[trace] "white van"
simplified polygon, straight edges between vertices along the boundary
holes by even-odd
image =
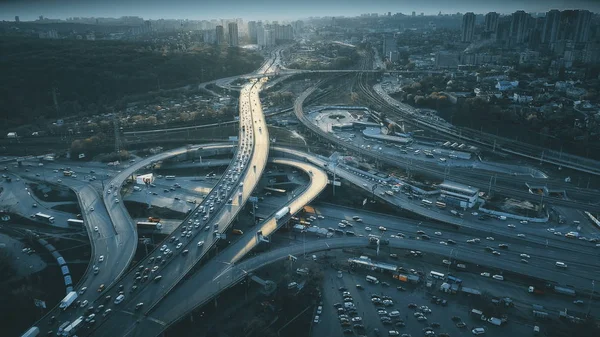
[[[561,268],[565,269],[567,268],[567,264],[563,263],[564,262],[559,262],[557,261],[555,265],[557,265],[555,266]]]
[[[493,275],[492,278],[494,279],[503,281],[504,279],[502,275]]]
[[[472,329],[472,333],[475,335],[481,335],[485,334],[485,328],[479,327],[477,328]]]

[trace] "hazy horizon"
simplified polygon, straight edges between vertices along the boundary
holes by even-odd
[[[492,11],[503,13],[511,13],[517,10],[524,10],[528,12],[545,12],[551,9],[587,9],[594,12],[600,12],[600,1],[592,0],[573,0],[569,1],[559,0],[534,1],[518,0],[459,0],[452,2],[445,0],[423,0],[418,2],[403,0],[373,0],[369,2],[358,0],[306,0],[302,1],[266,0],[255,2],[236,0],[219,1],[215,0],[173,0],[169,1],[159,0],[57,0],[53,1],[35,0],[19,0],[0,1],[0,20],[13,21],[15,16],[19,16],[21,21],[33,21],[41,15],[51,19],[65,19],[71,17],[107,17],[138,16],[147,19],[176,19],[205,20],[227,18],[241,18],[245,20],[288,20],[318,16],[354,16],[366,13],[388,13],[386,12],[409,14],[414,11],[428,15],[443,13],[472,12],[483,14]]]

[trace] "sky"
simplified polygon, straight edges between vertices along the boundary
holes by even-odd
[[[145,19],[190,19],[194,20],[240,18],[247,20],[257,19],[272,20],[287,20],[303,18],[311,16],[352,16],[364,13],[403,13],[408,14],[414,11],[427,14],[466,12],[485,13],[492,11],[503,13],[510,13],[520,9],[530,12],[545,12],[550,9],[588,9],[595,12],[600,12],[600,0],[418,0],[276,0],[70,0],[0,0],[0,20],[13,20],[17,14],[22,21],[34,20],[41,15],[48,18],[63,19],[70,17],[106,17],[139,16]]]

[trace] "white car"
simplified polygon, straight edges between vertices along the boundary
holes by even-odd
[[[484,277],[489,277],[491,276],[489,272],[482,272],[480,275]]]
[[[183,244],[181,242],[177,244],[176,249],[180,249],[181,248]]]
[[[163,245],[162,247],[161,245],[160,251],[162,252],[166,250],[167,249],[167,245]]]
[[[520,254],[520,257],[523,258],[529,259],[531,257],[527,254]]]
[[[119,203],[119,199],[115,199],[115,203]]]
[[[486,240],[494,241],[495,240],[494,237],[488,236],[490,237],[486,237]]]
[[[380,226],[378,229],[381,231],[387,231],[387,228],[383,226]]]
[[[515,229],[513,228],[516,228],[516,226],[512,224],[508,224],[507,227]]]
[[[444,245],[448,245],[447,242],[443,241],[440,241],[440,244]]]
[[[90,209],[90,212],[94,211],[94,207],[90,207],[89,211]]]
[[[99,258],[99,262],[103,262],[104,260],[104,255],[101,255]]]
[[[517,234],[518,237],[525,238],[526,237],[525,234]]]
[[[504,279],[502,275],[493,275],[492,278],[494,279],[503,281]]]
[[[433,233],[438,236],[441,236],[442,234],[442,233],[438,231],[438,232]]]
[[[87,289],[87,287],[82,287],[79,291],[79,295],[83,295]]]
[[[371,231],[372,230],[371,227],[365,227],[365,231]]]
[[[555,230],[554,228],[548,228],[547,231],[552,233],[556,231]]]
[[[95,232],[98,232],[99,230],[98,226],[95,226],[94,229]]]

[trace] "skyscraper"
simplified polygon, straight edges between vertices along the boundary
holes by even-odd
[[[216,39],[215,41],[217,45],[221,45],[225,43],[224,29],[222,25],[217,25],[215,29],[216,33]]]
[[[384,38],[383,49],[383,53],[384,57],[388,59],[392,62],[394,62],[398,61],[399,57],[396,38],[394,35],[386,35]]]
[[[493,33],[497,32],[498,26],[498,24],[499,14],[495,12],[490,12],[485,15],[484,30],[486,32],[493,32]]]
[[[544,26],[542,31],[541,40],[542,43],[552,43],[557,41],[559,30],[561,14],[559,10],[549,10],[546,14]]]
[[[461,41],[464,42],[471,42],[473,39],[475,23],[475,14],[471,12],[467,12],[469,13],[464,14],[462,24],[462,37]]]
[[[239,44],[238,25],[234,22],[230,22],[228,25],[228,34],[229,46],[232,47],[237,47]]]
[[[590,11],[586,10],[577,10],[575,25],[575,33],[574,38],[575,42],[588,42],[589,38],[591,21],[592,15]]]
[[[524,11],[520,10],[512,14],[510,30],[510,43],[514,45],[515,44],[520,44],[524,43],[527,39],[528,35],[528,26],[530,15]]]
[[[257,22],[255,21],[249,21],[248,24],[248,35],[251,43],[257,43]]]
[[[15,22],[18,23],[20,22],[20,17],[19,16],[15,16]]]

